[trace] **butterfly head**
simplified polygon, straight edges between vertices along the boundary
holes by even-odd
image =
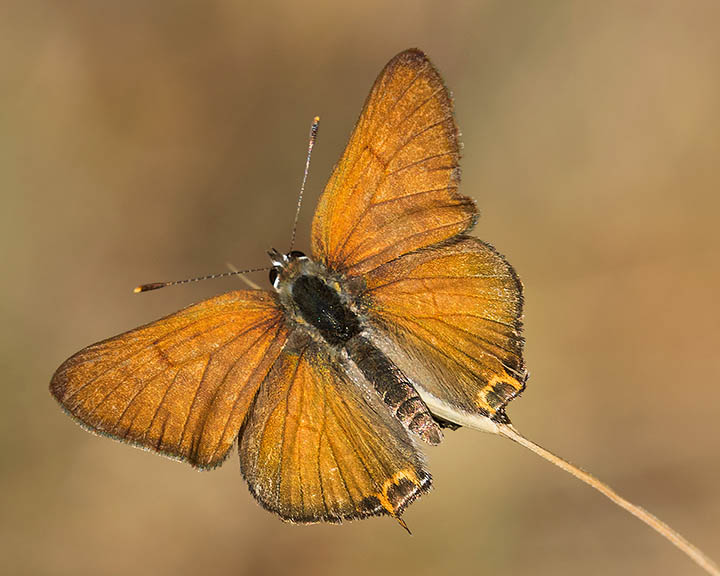
[[[273,267],[269,272],[269,279],[274,288],[278,290],[281,282],[284,278],[295,271],[299,264],[306,262],[310,260],[304,253],[296,250],[292,250],[286,254],[283,254],[274,249],[268,251]]]

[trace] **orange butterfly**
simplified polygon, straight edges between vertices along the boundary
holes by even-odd
[[[320,199],[313,221],[311,258],[295,250],[283,255],[271,250],[273,292],[257,290],[231,292],[194,305],[168,317],[84,349],[66,361],[56,372],[49,388],[64,408],[89,429],[209,469],[222,463],[237,438],[242,471],[254,496],[265,507],[289,522],[335,522],[385,513],[399,520],[406,506],[431,487],[431,478],[418,445],[441,443],[443,427],[469,426],[510,437],[594,486],[667,536],[707,568],[710,561],[655,518],[628,503],[594,479],[520,436],[510,425],[504,409],[524,389],[527,376],[522,357],[522,286],[510,264],[488,244],[466,235],[478,218],[473,200],[459,194],[459,141],[450,96],[439,74],[422,52],[408,49],[391,60],[377,78],[347,146]]]

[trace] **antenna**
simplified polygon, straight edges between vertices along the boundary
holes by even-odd
[[[317,136],[320,120],[319,116],[315,116],[310,129],[308,149],[304,174],[298,200],[297,207],[292,232],[290,247],[289,252],[293,249],[296,236],[296,230],[300,212],[304,190],[309,171],[310,161],[312,152]]]
[[[270,269],[270,267],[262,267],[243,270],[235,270],[228,272],[219,273],[193,278],[175,281],[150,283],[140,285],[134,288],[133,292],[136,293],[147,292],[169,286],[178,285],[206,280],[239,275],[260,271],[266,271]]]
[[[244,270],[233,270],[229,272],[219,273],[184,280],[143,284],[134,288],[134,293],[141,293],[159,289],[164,287],[183,284],[205,280],[231,276],[240,276],[244,281],[252,286],[253,284],[243,277],[243,275],[252,272],[269,270],[271,267],[262,267]],[[290,247],[290,252],[293,248],[296,236],[296,230],[305,186],[309,172],[310,161],[312,152],[317,136],[320,120],[319,116],[315,116],[311,125],[309,136],[308,150],[303,178],[299,195],[295,217],[292,232]]]
[[[498,424],[498,430],[499,434],[530,450],[542,458],[555,465],[596,490],[654,530],[673,544],[709,574],[713,576],[720,576],[720,570],[717,565],[700,550],[689,542],[669,526],[647,511],[623,498],[607,485],[588,473],[526,438],[518,432],[509,424]]]

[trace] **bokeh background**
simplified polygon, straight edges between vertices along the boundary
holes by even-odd
[[[720,210],[720,4],[714,1],[578,2],[278,2],[204,1],[44,2],[3,0],[0,4],[0,248],[2,259],[0,352],[2,396],[0,403],[0,556],[7,574],[548,574],[696,574],[698,570],[666,542],[592,491],[508,441],[466,430],[448,434],[442,446],[428,451],[436,489],[406,511],[412,538],[387,518],[333,526],[287,526],[255,504],[239,473],[236,455],[216,472],[206,473],[84,432],[64,415],[46,391],[52,372],[67,356],[86,345],[240,284],[235,278],[133,296],[135,284],[223,271],[227,260],[240,267],[265,265],[267,247],[287,248],[311,118],[321,114],[322,123],[299,229],[299,248],[307,247],[312,209],[376,75],[390,57],[411,45],[427,50],[453,91],[465,148],[462,191],[476,199],[483,213],[475,233],[507,254],[525,282],[528,390],[508,411],[523,433],[599,475],[626,496],[659,515],[715,558],[720,558],[720,334],[718,214]]]

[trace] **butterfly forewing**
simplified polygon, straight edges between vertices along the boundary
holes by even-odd
[[[414,443],[400,423],[390,415],[377,394],[367,390],[357,374],[352,375],[309,342],[283,351],[260,389],[252,412],[241,432],[239,446],[242,470],[252,492],[264,507],[293,522],[339,521],[385,513],[398,517],[411,501],[430,487],[430,476]]]
[[[235,291],[210,299],[155,322],[86,348],[68,359],[56,372],[51,383],[51,391],[65,409],[91,430],[153,450],[203,468],[213,467],[223,461],[235,439],[256,392],[286,340],[287,334],[281,312],[270,293],[261,291]]]
[[[417,50],[408,50],[392,59],[378,77],[367,100],[344,154],[335,168],[317,207],[312,228],[312,245],[314,257],[325,262],[330,268],[354,275],[362,274],[405,253],[443,241],[469,229],[477,216],[474,202],[456,192],[459,182],[459,145],[451,98],[437,71],[423,53]]]
[[[361,299],[372,323],[376,326],[375,335],[382,341],[387,352],[420,389],[424,389],[443,401],[466,411],[493,416],[524,388],[526,376],[522,358],[523,340],[521,336],[522,287],[512,268],[493,248],[477,239],[469,237],[460,237],[453,243],[407,255],[372,271],[365,277],[366,289]]]

